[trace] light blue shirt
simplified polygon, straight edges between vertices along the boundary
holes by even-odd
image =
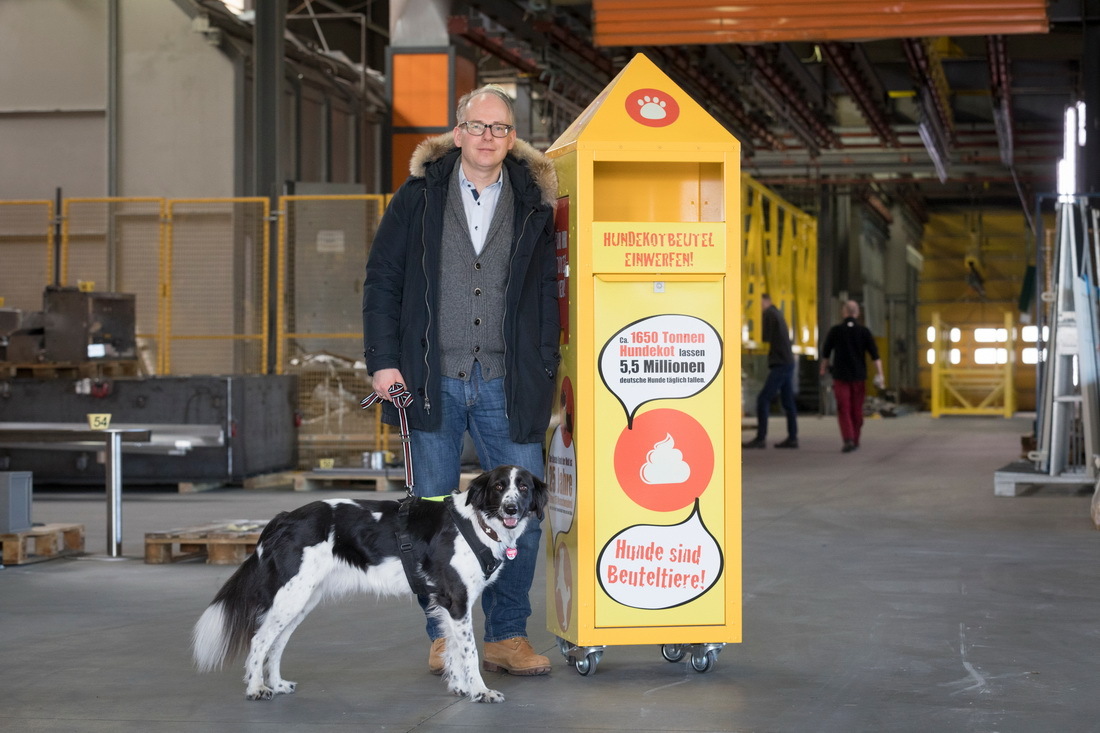
[[[478,193],[474,184],[467,179],[460,163],[459,167],[460,185],[464,193],[462,200],[470,235],[476,254],[481,254],[491,224],[502,186],[502,175],[492,184],[484,188],[482,192]]]

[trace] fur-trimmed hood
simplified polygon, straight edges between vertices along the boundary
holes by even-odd
[[[552,161],[527,142],[517,138],[513,148],[508,155],[516,162],[526,167],[540,192],[542,203],[554,207],[558,198],[558,189],[556,169]],[[451,132],[424,139],[416,148],[410,160],[410,172],[413,177],[425,178],[428,165],[457,150]]]

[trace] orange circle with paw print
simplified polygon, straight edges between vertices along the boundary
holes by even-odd
[[[637,123],[651,127],[664,127],[670,125],[678,119],[680,112],[678,104],[671,94],[657,89],[645,88],[636,90],[627,96],[625,104],[627,113]]]

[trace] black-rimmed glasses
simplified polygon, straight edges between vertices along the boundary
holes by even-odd
[[[487,124],[480,122],[472,121],[468,121],[459,124],[459,126],[465,128],[466,132],[474,136],[482,136],[485,130],[489,129],[493,137],[500,138],[504,138],[514,129],[514,125],[498,124]]]

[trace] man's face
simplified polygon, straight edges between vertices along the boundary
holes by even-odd
[[[494,138],[487,126],[482,135],[475,136],[467,132],[464,127],[456,126],[453,132],[455,145],[461,148],[461,157],[464,170],[470,175],[476,173],[489,174],[499,169],[505,157],[515,144],[516,134],[513,128],[505,138]],[[482,94],[473,98],[468,104],[466,110],[466,122],[482,122],[487,125],[496,124],[512,124],[512,120],[508,118],[508,109],[504,102],[491,94]]]

